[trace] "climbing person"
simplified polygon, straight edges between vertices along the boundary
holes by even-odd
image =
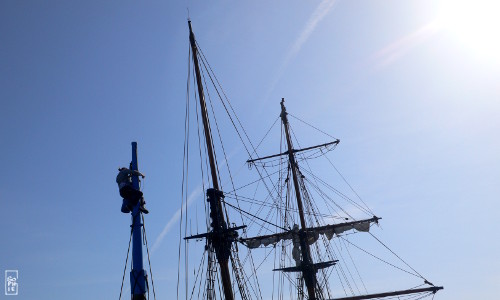
[[[145,202],[143,194],[140,190],[134,188],[132,181],[132,175],[140,176],[145,179],[145,175],[136,170],[132,170],[122,167],[118,169],[119,172],[116,178],[116,181],[119,187],[119,191],[120,195],[123,199],[121,210],[124,213],[128,213],[133,210],[133,208],[139,200],[141,204],[139,208],[143,213],[148,214],[149,212],[145,207]]]

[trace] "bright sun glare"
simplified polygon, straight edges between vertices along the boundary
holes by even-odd
[[[468,47],[473,49],[479,55],[489,59],[492,59],[500,63],[500,0],[443,0],[441,3],[439,16],[437,21],[438,26],[452,34]]]

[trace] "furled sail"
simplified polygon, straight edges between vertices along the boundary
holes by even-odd
[[[353,229],[360,232],[368,232],[371,224],[373,223],[377,223],[381,218],[374,216],[373,218],[358,221],[348,222],[308,228],[304,231],[306,235],[308,244],[310,245],[314,243],[318,240],[320,234],[323,234],[329,241],[335,234],[339,235],[345,232]],[[298,240],[299,228],[296,224],[291,230],[275,234],[259,236],[255,237],[240,239],[241,242],[251,249],[263,246],[273,245],[283,240]]]

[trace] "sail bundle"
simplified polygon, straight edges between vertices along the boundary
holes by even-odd
[[[314,243],[318,240],[320,235],[324,235],[328,240],[332,239],[334,235],[339,235],[350,230],[355,230],[359,232],[368,232],[372,223],[377,223],[381,218],[375,216],[372,218],[359,221],[348,222],[317,227],[308,228],[304,230],[307,243],[310,245]],[[292,240],[298,240],[299,236],[299,228],[297,224],[292,229],[288,231],[280,233],[255,237],[240,239],[241,242],[251,249],[257,248],[261,246],[266,246],[273,245],[281,241]]]

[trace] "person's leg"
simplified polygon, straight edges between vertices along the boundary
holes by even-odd
[[[131,189],[129,195],[130,195],[130,199],[129,197],[132,206],[135,206],[143,196],[143,193],[140,191],[133,189]]]
[[[122,198],[130,200],[131,196],[132,197],[134,190],[131,186],[125,186],[120,189],[120,194],[122,197]]]
[[[128,203],[129,202],[125,199],[124,198],[122,204],[121,208],[121,212],[124,213],[130,213],[130,209]]]
[[[137,190],[130,186],[126,186],[120,190],[120,194],[127,200],[131,211],[140,200],[140,210],[145,213],[149,213],[149,212],[144,206],[145,202],[143,197],[143,193],[141,191]]]
[[[149,212],[147,208],[145,207],[146,201],[145,203],[144,197],[141,197],[140,202],[140,208],[139,208],[143,213],[148,214]]]

